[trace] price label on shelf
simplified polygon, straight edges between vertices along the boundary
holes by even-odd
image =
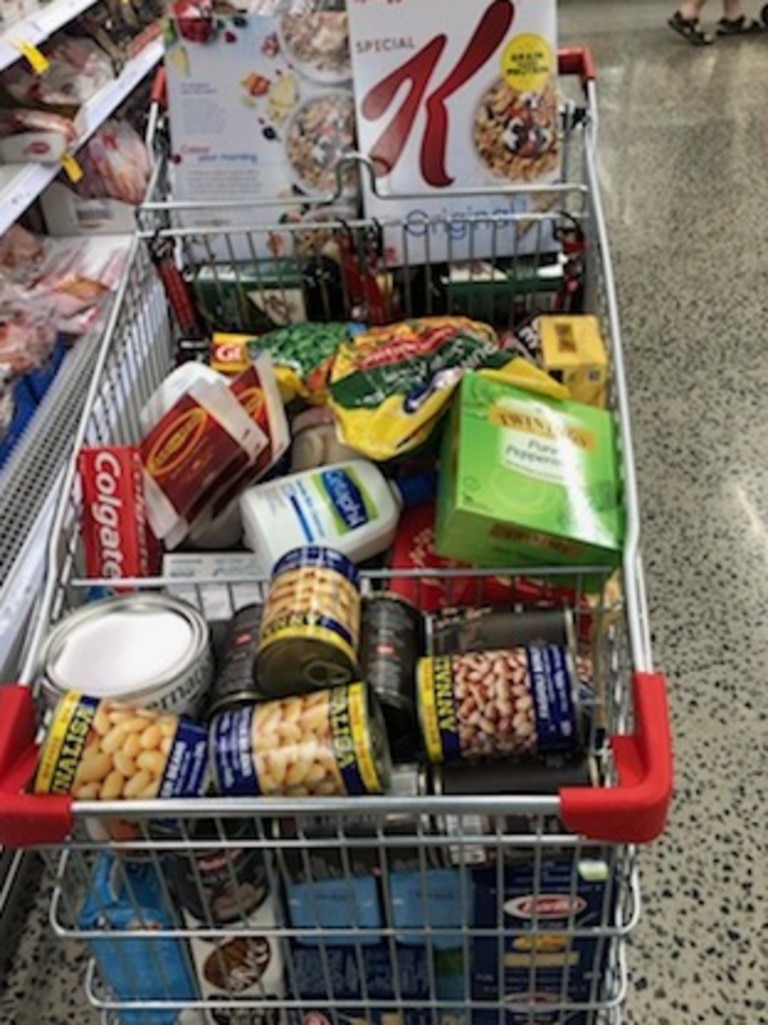
[[[36,74],[42,74],[47,71],[50,65],[50,61],[37,46],[27,41],[14,39],[12,44],[26,59]]]
[[[75,157],[70,154],[65,154],[61,159],[61,164],[70,181],[75,185],[83,176],[83,170]]]

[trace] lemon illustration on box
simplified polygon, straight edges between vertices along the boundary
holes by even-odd
[[[453,405],[441,456],[435,545],[440,555],[493,567],[535,564],[617,566],[621,560],[624,526],[614,424],[610,413],[590,406],[535,394],[476,373],[465,375]]]

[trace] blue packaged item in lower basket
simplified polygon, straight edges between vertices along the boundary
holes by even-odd
[[[390,882],[393,918],[393,924],[397,930],[406,930],[397,934],[398,941],[405,944],[427,944],[430,938],[433,949],[440,950],[459,948],[462,944],[462,934],[447,932],[451,928],[462,929],[466,922],[463,898],[467,900],[467,906],[472,906],[472,880],[468,873],[463,885],[466,892],[462,897],[461,868],[438,869],[434,868],[422,873],[418,871],[394,872],[390,874]]]
[[[320,943],[321,936],[326,944],[337,946],[349,945],[354,939],[348,933],[335,934],[333,930],[350,929],[361,929],[359,943],[372,944],[378,942],[374,930],[381,929],[382,923],[376,880],[372,877],[352,877],[345,879],[325,879],[286,885],[286,897],[291,926],[305,931],[306,936],[303,942],[310,945]]]
[[[291,1025],[347,1025],[353,1021],[356,1025],[429,1025],[431,1018],[429,1010],[409,1007],[409,1001],[428,1001],[430,992],[428,954],[423,946],[405,946],[388,942],[383,937],[373,946],[356,945],[317,947],[293,940],[291,947],[293,972],[289,973],[298,999],[306,1004],[300,1012],[290,1012]],[[312,1000],[337,1001],[361,1001],[361,1005],[353,1008],[329,1008],[313,1006]],[[376,1007],[376,1001],[397,1001],[398,1010]]]
[[[474,928],[504,930],[501,948],[497,936],[474,936],[472,943],[472,1000],[488,1003],[488,1011],[473,1015],[473,1025],[498,1025],[498,1015],[493,1008],[497,1003],[530,1003],[542,1006],[532,1015],[526,1011],[507,1011],[506,1025],[550,1023],[581,1025],[585,1012],[547,1006],[581,1004],[600,998],[607,965],[610,942],[598,934],[604,923],[612,921],[616,885],[608,863],[597,854],[590,858],[586,853],[578,857],[566,849],[547,851],[537,859],[532,853],[506,862],[502,877],[495,868],[474,870]],[[500,967],[503,992],[499,993]]]
[[[121,860],[105,852],[98,858],[92,877],[90,890],[80,915],[78,925],[82,930],[104,930],[104,938],[91,938],[90,944],[101,978],[117,1001],[178,1001],[198,999],[198,992],[185,941],[170,937],[129,937],[132,930],[173,930],[178,924],[163,895],[163,888],[154,864]],[[183,1011],[169,1010],[120,1010],[119,1017],[120,1025],[179,1025]]]

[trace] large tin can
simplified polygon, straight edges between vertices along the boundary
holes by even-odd
[[[35,793],[69,794],[82,801],[142,800],[201,796],[209,780],[208,734],[206,729],[172,714],[137,708],[119,702],[105,701],[69,690],[55,709],[41,750],[34,786]]]
[[[430,760],[437,763],[488,758],[509,758],[578,748],[581,740],[576,703],[576,680],[572,657],[568,648],[557,644],[533,644],[504,650],[473,652],[421,659],[417,672],[417,692],[423,737]]]
[[[362,682],[281,699],[219,715],[211,723],[212,760],[216,784],[221,794],[343,795],[381,792],[387,789],[391,772],[391,758],[381,709],[375,696]]]
[[[366,598],[363,603],[360,655],[361,677],[376,693],[381,703],[393,757],[396,762],[407,762],[416,757],[421,746],[416,715],[415,684],[416,664],[424,652],[424,620],[419,610],[400,596],[387,592],[378,593]]]
[[[185,602],[171,596],[152,593],[134,593],[104,599],[85,605],[58,623],[51,633],[44,650],[44,689],[52,706],[69,690],[83,691],[93,697],[126,701],[144,708],[158,708],[193,717],[198,713],[213,678],[213,664],[207,623],[197,610]]]
[[[229,625],[220,666],[215,676],[206,704],[204,718],[208,720],[220,712],[246,706],[266,698],[257,681],[256,661],[263,610],[263,605],[250,604],[239,609],[234,615]]]
[[[358,677],[358,648],[360,632],[360,594],[358,569],[345,556],[326,548],[309,546],[288,552],[275,566],[264,609],[257,659],[257,670],[260,686],[269,697],[277,697],[333,687],[351,682]]]
[[[220,924],[246,918],[267,899],[269,892],[268,876],[263,852],[259,847],[248,846],[248,842],[257,839],[258,835],[253,819],[241,818],[220,820],[213,819],[199,820],[190,825],[187,838],[190,847],[168,854],[167,862],[172,888],[183,908],[201,921]],[[207,841],[215,846],[196,846]]]

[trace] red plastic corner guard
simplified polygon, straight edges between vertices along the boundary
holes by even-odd
[[[167,101],[167,77],[165,67],[161,66],[157,71],[154,77],[151,89],[150,102],[159,106],[164,109]]]
[[[611,736],[611,742],[618,774],[618,786],[610,788],[567,788],[560,791],[562,819],[569,830],[592,839],[620,843],[648,843],[657,838],[665,828],[673,787],[673,761],[671,732],[665,679],[661,674],[637,673],[633,676],[635,734]]]
[[[0,685],[0,844],[8,848],[24,848],[50,844],[60,844],[73,829],[72,800],[69,796],[39,795],[23,792],[35,773],[38,751],[35,742],[37,730],[37,716],[32,695],[28,688],[16,685]]]
[[[576,46],[558,49],[558,67],[561,75],[579,75],[582,85],[586,87],[587,82],[596,81],[597,77],[596,64],[591,49],[586,46]]]

